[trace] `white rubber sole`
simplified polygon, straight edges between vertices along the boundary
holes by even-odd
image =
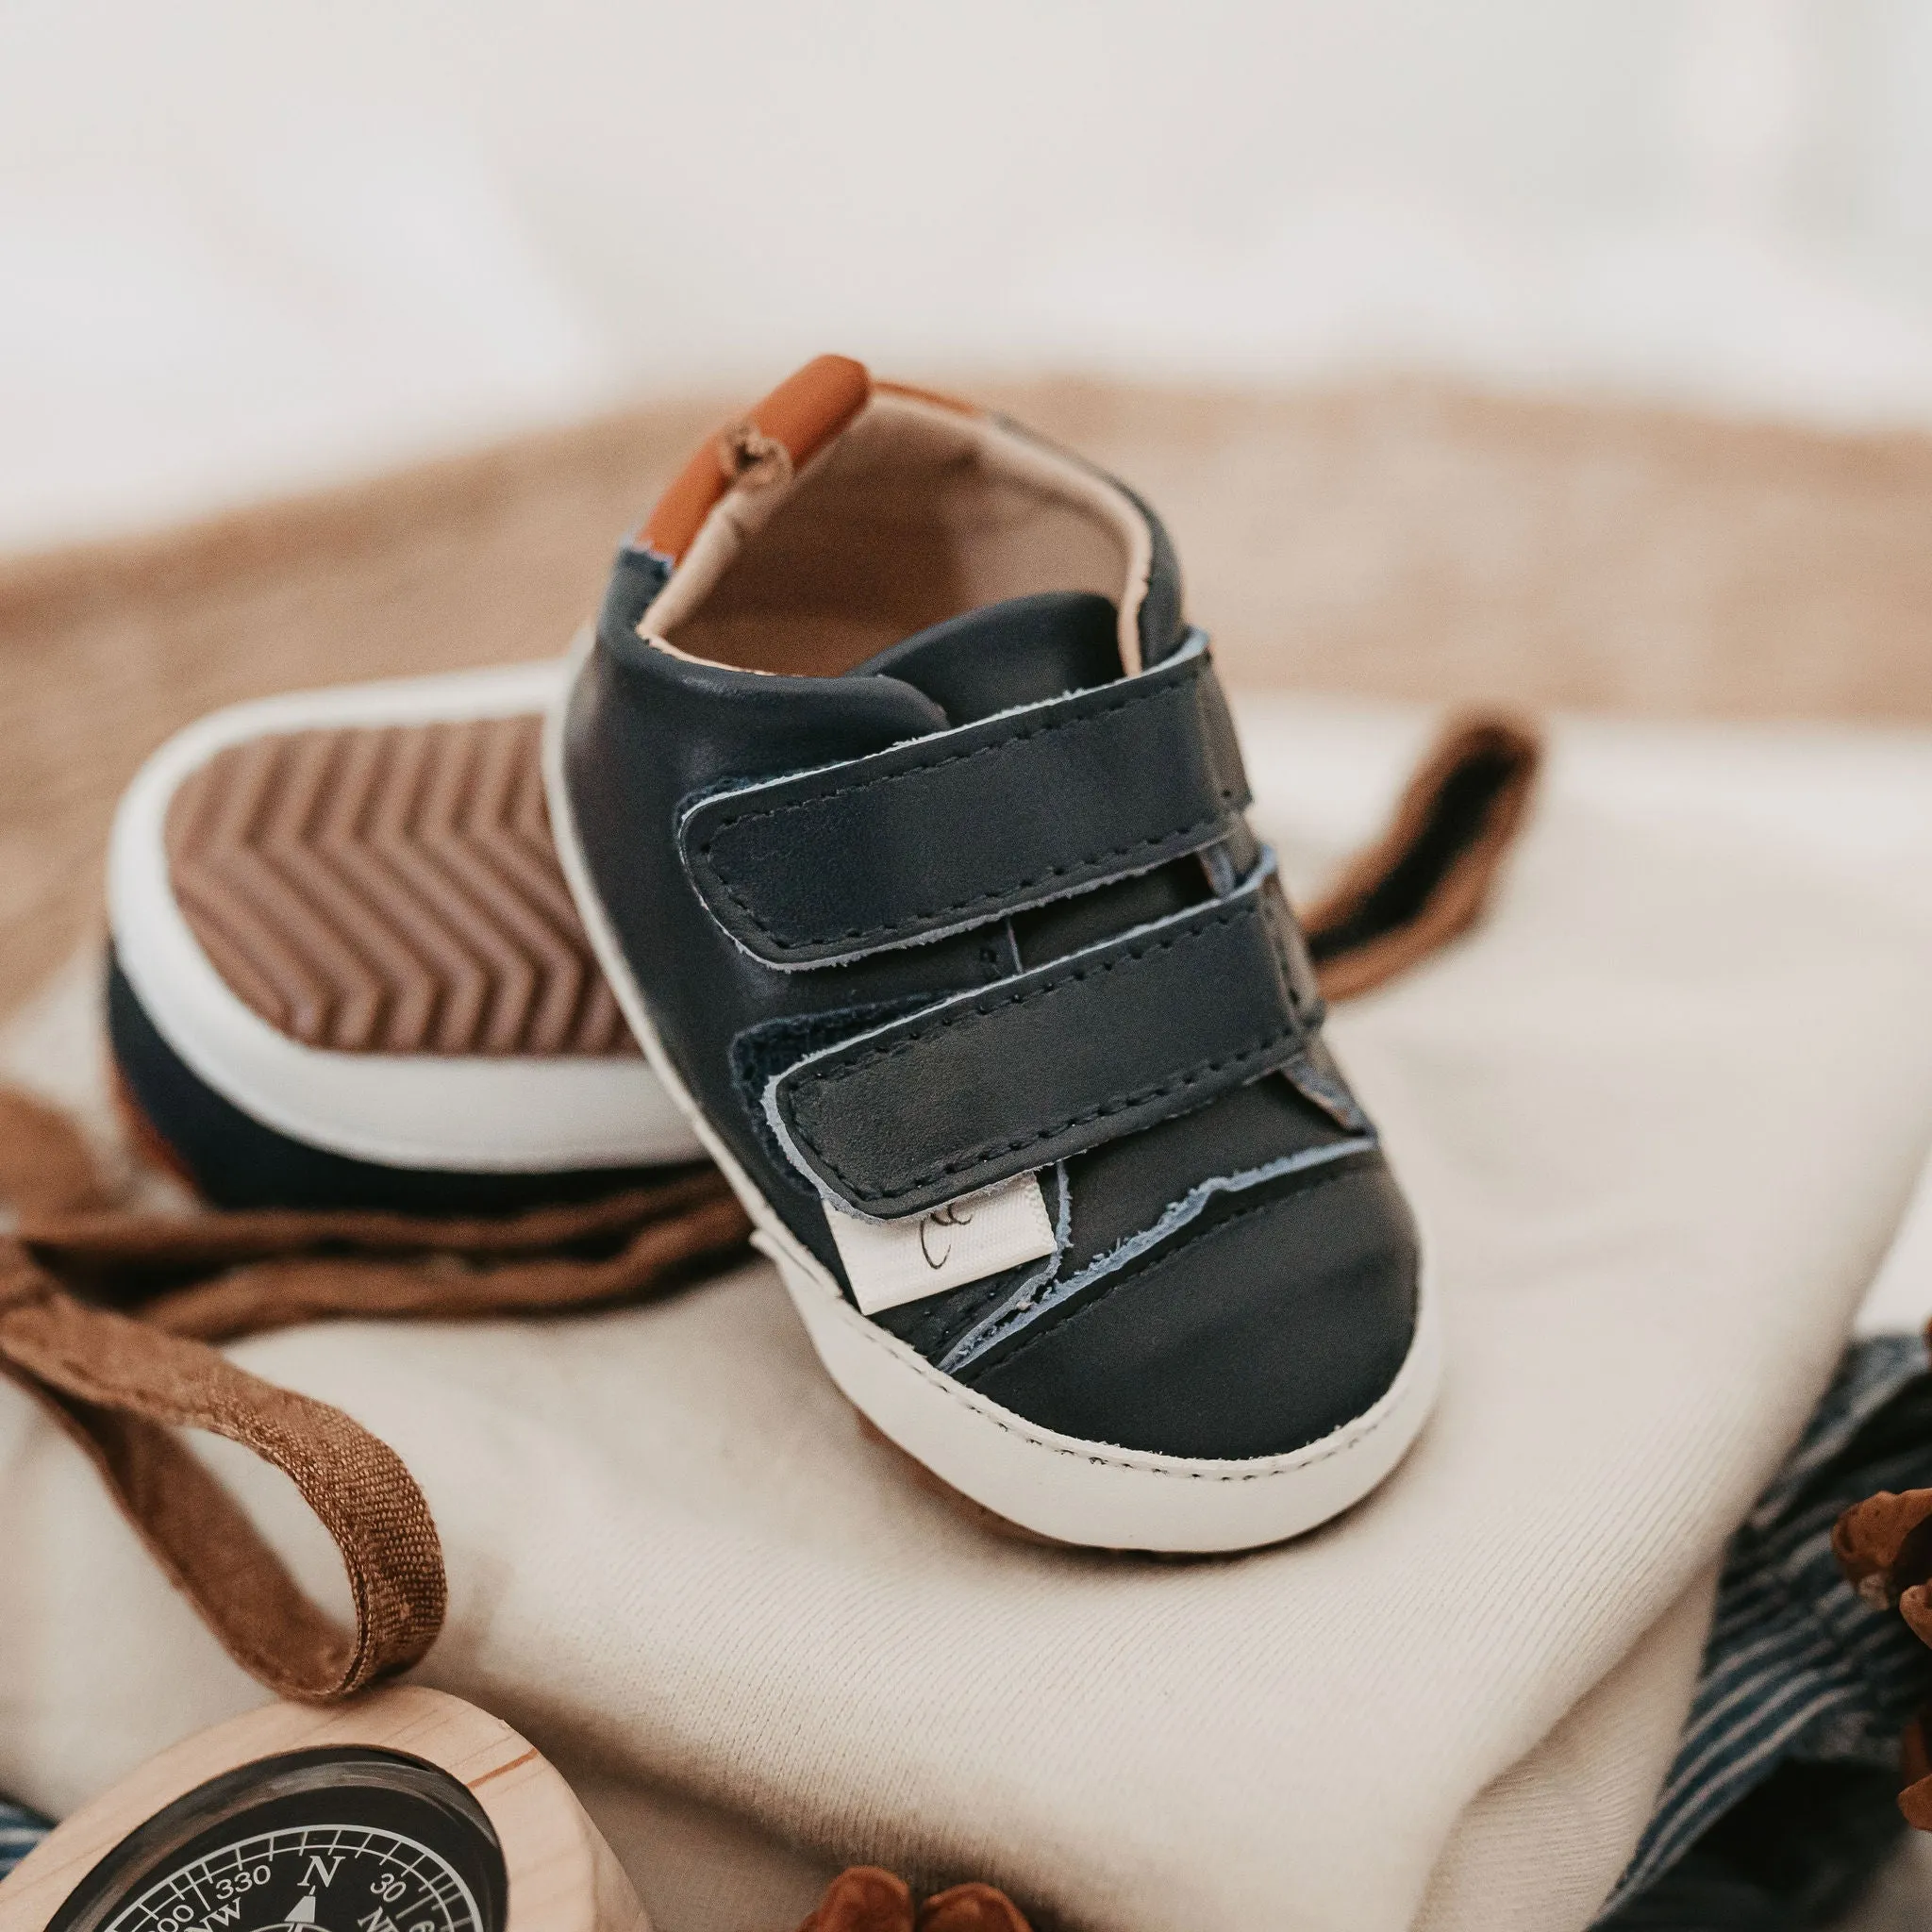
[[[754,1222],[754,1244],[774,1262],[826,1372],[847,1399],[887,1437],[951,1488],[1002,1519],[1046,1539],[1081,1546],[1181,1554],[1206,1554],[1260,1547],[1312,1530],[1371,1493],[1398,1464],[1427,1421],[1441,1382],[1443,1357],[1442,1320],[1425,1265],[1411,1348],[1394,1381],[1374,1407],[1321,1440],[1281,1456],[1237,1462],[1172,1457],[1082,1441],[1042,1428],[943,1375],[914,1350],[858,1313],[817,1259],[798,1241],[711,1127],[664,1051],[642,995],[589,878],[563,773],[563,724],[569,698],[592,641],[579,637],[546,722],[543,741],[544,782],[559,859],[597,959],[658,1077],[729,1181]]]
[[[535,1058],[350,1053],[314,1049],[278,1031],[237,997],[205,953],[174,896],[164,840],[168,808],[181,782],[221,750],[256,738],[317,729],[530,716],[547,711],[567,668],[555,661],[280,695],[215,711],[169,740],[143,765],[117,808],[107,865],[109,923],[121,965],[144,1011],[171,1048],[206,1085],[276,1132],[320,1149],[395,1168],[533,1174],[689,1161],[702,1151],[647,1063],[630,1056]]]

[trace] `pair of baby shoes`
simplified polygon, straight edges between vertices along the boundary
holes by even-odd
[[[829,1375],[868,1420],[946,1485],[1013,1525],[1067,1543],[1178,1552],[1251,1548],[1304,1531],[1363,1497],[1399,1460],[1427,1416],[1441,1363],[1439,1318],[1411,1216],[1372,1126],[1323,1041],[1324,1005],[1309,947],[1247,818],[1243,763],[1204,635],[1186,621],[1174,547],[1131,490],[1007,421],[820,358],[694,458],[618,558],[600,616],[567,661],[274,699],[210,716],[161,748],[127,792],[111,841],[109,1023],[123,1095],[144,1134],[213,1202],[481,1212],[613,1189],[635,1170],[711,1158],[741,1195]],[[1348,918],[1370,934],[1494,827],[1439,782],[1428,829],[1355,894]]]

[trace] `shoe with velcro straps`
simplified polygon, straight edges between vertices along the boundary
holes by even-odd
[[[1425,1421],[1440,1375],[1440,1332],[1414,1222],[1372,1125],[1323,1041],[1324,1004],[1302,933],[1245,815],[1249,787],[1206,638],[1184,618],[1177,563],[1161,525],[1129,490],[1012,425],[828,358],[808,366],[688,468],[618,560],[603,613],[552,713],[544,749],[552,826],[591,945],[658,1075],[741,1194],[832,1378],[866,1418],[946,1486],[1023,1530],[1074,1544],[1182,1552],[1249,1548],[1305,1531],[1365,1496],[1395,1466]]]

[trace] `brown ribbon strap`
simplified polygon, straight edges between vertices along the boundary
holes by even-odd
[[[738,1252],[749,1234],[749,1221],[720,1174],[707,1168],[598,1201],[536,1209],[501,1219],[441,1219],[377,1212],[268,1210],[180,1217],[108,1212],[34,1217],[23,1223],[22,1237],[58,1273],[119,1306],[138,1306],[144,1324],[212,1342],[328,1318],[445,1320],[553,1312],[636,1298]],[[213,1277],[180,1283],[183,1274]]]
[[[1474,714],[1452,722],[1414,772],[1385,834],[1357,855],[1302,921],[1325,996],[1335,1002],[1368,991],[1411,967],[1467,929],[1479,918],[1530,806],[1542,754],[1535,729],[1506,717]]]
[[[146,1214],[112,1208],[85,1141],[64,1115],[31,1097],[0,1090],[0,1186],[23,1209],[20,1237],[0,1241],[0,1371],[34,1396],[88,1456],[149,1551],[238,1662],[278,1694],[311,1700],[340,1699],[422,1658],[443,1622],[446,1590],[440,1541],[424,1495],[395,1453],[343,1412],[246,1374],[206,1343],[326,1317],[439,1318],[548,1311],[631,1298],[738,1251],[749,1230],[745,1215],[715,1171],[692,1171],[608,1198],[499,1218],[440,1219],[372,1212]],[[288,1475],[340,1548],[355,1608],[354,1633],[342,1633],[305,1594],[240,1507],[173,1431],[200,1428],[242,1444]]]
[[[86,1453],[152,1554],[240,1664],[280,1694],[313,1700],[341,1697],[421,1659],[441,1625],[446,1593],[440,1543],[426,1503],[403,1463],[385,1444],[338,1409],[265,1383],[205,1346],[75,1302],[10,1241],[0,1248],[0,1369],[37,1398]],[[194,1456],[167,1431],[196,1427],[245,1445],[290,1477],[341,1550],[355,1607],[355,1635],[346,1639],[304,1594],[249,1520]]]

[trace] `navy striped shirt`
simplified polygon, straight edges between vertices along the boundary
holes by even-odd
[[[1881,1336],[1854,1344],[1793,1453],[1732,1541],[1723,1572],[1712,1629],[1680,1747],[1645,1833],[1597,1923],[1648,1893],[1716,1824],[1781,1768],[1799,1761],[1878,1772],[1889,1795],[1905,1724],[1932,1693],[1932,1657],[1896,1613],[1866,1604],[1844,1581],[1830,1549],[1831,1527],[1844,1507],[1878,1491],[1932,1487],[1932,1390],[1924,1344],[1915,1336]],[[1875,1845],[1896,1825],[1894,1813],[1880,1824]]]

